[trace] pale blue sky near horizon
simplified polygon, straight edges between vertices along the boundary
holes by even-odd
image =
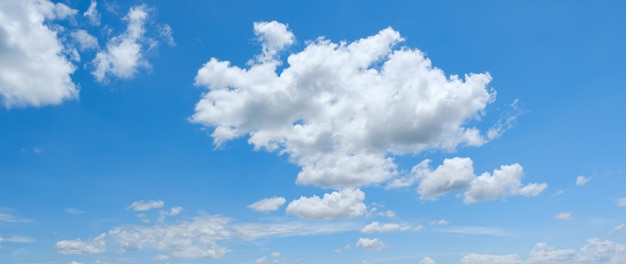
[[[626,89],[626,18],[622,1],[471,1],[416,2],[412,1],[215,1],[9,0],[0,2],[0,259],[5,263],[495,263],[626,263],[626,150]],[[424,57],[433,65],[420,64]]]

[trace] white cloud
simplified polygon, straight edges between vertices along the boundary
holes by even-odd
[[[79,239],[73,240],[63,240],[56,243],[55,248],[56,251],[62,254],[98,254],[106,252],[106,245],[105,240],[106,234],[101,234],[101,235],[93,239],[87,241],[83,241]]]
[[[83,14],[83,16],[87,18],[90,22],[91,24],[96,26],[100,25],[100,21],[101,17],[100,14],[97,9],[97,3],[95,0],[91,0],[90,6],[88,8]]]
[[[285,221],[278,223],[247,223],[234,225],[233,228],[239,237],[246,240],[254,240],[263,237],[271,237],[276,236],[280,237],[295,236],[300,236],[336,233],[359,230],[359,226],[351,223],[331,223],[319,222],[315,223],[309,222],[286,222]]]
[[[359,238],[356,244],[357,249],[358,248],[363,248],[373,250],[381,250],[385,248],[386,246],[383,241],[380,240],[376,238],[372,239],[366,238]]]
[[[432,225],[445,225],[449,224],[449,221],[448,221],[444,219],[439,219],[441,220],[430,221],[429,224]]]
[[[436,264],[435,260],[429,257],[425,257],[418,263],[421,264]]]
[[[4,241],[8,242],[21,243],[34,243],[35,241],[35,239],[30,237],[18,235],[14,235],[14,236],[4,238]]]
[[[98,52],[93,62],[96,67],[92,73],[96,79],[101,82],[111,75],[123,79],[127,79],[131,78],[135,75],[139,68],[149,68],[150,64],[145,60],[144,55],[145,50],[144,43],[148,40],[145,36],[145,23],[149,16],[146,5],[141,5],[132,7],[124,18],[128,23],[126,31],[122,34],[112,38],[107,43],[106,50]]]
[[[155,259],[160,260],[168,260],[169,258],[169,256],[167,255],[159,255],[155,256]]]
[[[266,257],[264,256],[255,260],[255,263],[260,264],[267,263]]]
[[[626,207],[626,197],[623,197],[625,198],[621,198],[618,202],[617,205],[621,207]]]
[[[583,176],[578,176],[576,179],[576,185],[579,186],[584,186],[587,182],[591,180],[591,178],[587,178]]]
[[[165,40],[168,46],[173,47],[176,45],[175,41],[173,37],[172,28],[167,24],[163,24],[158,26],[158,32],[161,38]]]
[[[383,232],[406,231],[411,230],[411,227],[406,225],[401,225],[393,223],[380,224],[380,223],[375,221],[365,226],[361,229],[361,233],[370,234],[368,233]]]
[[[79,44],[79,48],[81,51],[93,49],[98,49],[99,47],[98,40],[93,36],[89,34],[86,30],[81,29],[73,31],[70,35]]]
[[[136,201],[127,207],[127,209],[131,209],[137,211],[145,211],[157,208],[160,208],[164,206],[164,202],[161,200],[150,200],[146,202],[143,201],[145,200],[139,200],[141,201]]]
[[[537,184],[533,183],[522,186],[521,181],[523,174],[523,167],[516,163],[511,165],[502,165],[499,169],[495,169],[492,174],[485,173],[473,179],[468,190],[463,194],[465,195],[464,202],[471,203],[480,201],[489,200],[512,195],[531,196],[535,196],[544,191],[547,187],[546,183]]]
[[[353,188],[339,191],[335,191],[329,194],[324,194],[323,199],[316,195],[309,197],[301,197],[290,202],[286,209],[286,213],[305,218],[317,219],[349,218],[363,215],[366,211],[366,206],[363,202],[365,195],[361,190]]]
[[[0,35],[4,35],[0,40],[0,97],[5,107],[24,106],[38,106],[59,104],[64,101],[78,98],[79,89],[71,79],[71,75],[75,70],[75,66],[64,56],[65,48],[58,37],[57,27],[48,25],[52,21],[74,15],[76,11],[61,3],[53,3],[47,0],[25,0],[21,1],[0,1]]]
[[[496,228],[485,227],[479,226],[454,226],[448,227],[441,229],[441,232],[447,233],[467,235],[481,235],[502,236],[510,236],[510,233],[500,229]]]
[[[264,212],[274,211],[276,210],[286,202],[286,199],[282,197],[273,197],[269,198],[263,199],[249,205],[247,207],[255,211]]]
[[[255,24],[255,33],[259,35],[263,49],[260,60],[252,61],[248,68],[240,68],[212,58],[199,69],[194,84],[209,88],[196,106],[190,121],[214,128],[211,135],[218,146],[229,140],[248,135],[250,143],[258,150],[262,149],[287,154],[292,162],[301,167],[296,183],[333,188],[345,188],[384,182],[397,174],[395,162],[389,154],[417,153],[428,148],[442,148],[451,150],[460,145],[480,145],[488,141],[477,128],[467,126],[468,121],[480,117],[488,104],[494,100],[496,94],[486,89],[491,77],[487,74],[470,74],[463,77],[445,75],[442,70],[435,68],[421,51],[405,47],[395,48],[403,39],[397,31],[387,28],[374,35],[351,42],[335,43],[322,38],[306,43],[304,50],[288,55],[288,65],[279,73],[275,72],[282,62],[276,54],[293,42],[294,37],[285,25],[275,22]]]
[[[223,240],[232,237],[232,233],[228,228],[229,219],[217,216],[205,216],[194,217],[193,222],[183,222],[172,225],[158,225],[150,227],[140,226],[127,226],[115,227],[108,232],[108,236],[110,241],[115,244],[123,251],[131,250],[131,251],[151,248],[167,252],[175,257],[184,258],[221,258],[228,250],[217,244],[217,241]]]
[[[570,221],[574,220],[573,215],[569,212],[560,212],[553,217],[556,219],[561,220]]]
[[[462,264],[485,264],[489,263],[508,264],[523,264],[523,262],[519,256],[515,255],[499,255],[477,254],[472,253],[463,257],[460,262]]]
[[[612,241],[597,239],[599,238],[590,238],[587,243],[577,251],[573,249],[557,249],[545,243],[537,243],[530,253],[528,259],[523,260],[517,255],[512,254],[506,255],[496,255],[476,254],[472,253],[465,256],[461,259],[461,264],[498,263],[530,264],[567,263],[578,263],[582,264],[593,263],[599,263],[616,264],[623,263],[626,258],[626,245],[616,243]]]
[[[171,208],[169,212],[169,216],[175,216],[179,214],[183,211],[183,208],[179,206]]]
[[[510,165],[503,165],[498,169],[494,169],[493,173],[486,172],[478,176],[474,175],[473,161],[469,158],[454,157],[456,158],[446,159],[434,171],[430,166],[431,160],[424,160],[412,168],[411,175],[393,180],[388,186],[388,188],[404,187],[410,186],[419,181],[417,191],[420,195],[420,199],[434,200],[443,195],[449,192],[458,191],[464,191],[464,203],[471,203],[516,195],[527,196],[535,196],[544,191],[547,187],[547,183],[522,185],[521,180],[523,173],[523,167],[517,163]]]
[[[570,263],[574,260],[576,255],[576,251],[572,249],[564,249],[558,250],[553,247],[551,247],[546,243],[537,243],[530,253],[529,258],[526,262],[529,263]]]
[[[271,255],[273,258],[278,258],[282,255],[278,252],[272,252]]]
[[[275,21],[269,22],[255,22],[253,25],[255,34],[262,45],[263,51],[263,56],[260,60],[270,60],[280,51],[294,43],[295,37],[292,32],[290,32],[285,24],[279,23]]]

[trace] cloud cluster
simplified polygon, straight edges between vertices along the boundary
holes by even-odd
[[[309,197],[301,197],[289,203],[286,209],[286,213],[305,218],[315,219],[349,218],[363,215],[366,211],[367,207],[363,202],[365,195],[360,189],[352,188],[325,194],[322,198],[316,195]]]
[[[94,68],[92,72],[97,81],[103,82],[110,77],[125,79],[131,78],[142,68],[150,68],[145,53],[158,45],[158,38],[147,37],[150,32],[146,27],[150,17],[150,10],[146,5],[133,6],[123,19],[129,23],[125,32],[108,40],[105,49],[101,50],[97,38],[84,29],[79,28],[84,24],[78,18],[78,11],[62,3],[55,3],[49,0],[25,0],[21,1],[0,1],[0,77],[0,99],[6,108],[15,107],[54,105],[59,104],[67,100],[77,99],[79,95],[79,85],[72,80],[72,75],[78,67],[72,63],[81,61],[81,52],[96,50],[97,54],[91,63]],[[97,9],[97,2],[92,0],[88,9],[83,13],[83,17],[93,26],[100,26],[100,14]],[[172,30],[168,25],[158,25],[157,34],[169,44],[173,46]],[[71,22],[61,25],[63,19]]]
[[[78,12],[61,3],[55,3],[48,1],[24,0],[22,1],[0,1],[0,59],[0,97],[5,107],[24,106],[40,106],[52,104],[58,104],[66,100],[78,98],[79,89],[71,78],[76,68],[65,56],[65,47],[57,35],[56,31],[47,24],[52,21],[64,19]]]
[[[230,250],[221,244],[226,241],[254,240],[263,237],[312,235],[333,233],[358,230],[358,226],[350,223],[332,222],[318,222],[314,223],[293,221],[289,222],[255,223],[233,223],[232,219],[220,216],[201,213],[201,214],[189,220],[181,220],[171,224],[162,221],[154,225],[128,225],[113,227],[107,232],[95,238],[86,240],[63,240],[56,243],[55,249],[62,254],[99,254],[107,251],[107,246],[115,248],[119,252],[147,250],[153,249],[168,253],[160,258],[167,258],[171,256],[179,258],[221,258]],[[181,210],[176,207],[170,210],[170,215],[175,214]]]
[[[249,136],[248,142],[258,149],[288,154],[291,161],[301,167],[296,183],[340,189],[383,182],[397,175],[396,165],[390,154],[416,153],[429,148],[453,149],[460,145],[479,146],[491,139],[475,127],[467,125],[468,121],[480,118],[488,104],[494,101],[495,93],[486,87],[492,79],[488,73],[446,76],[442,70],[434,67],[421,51],[406,47],[397,47],[403,40],[399,33],[391,28],[384,29],[374,35],[351,42],[335,42],[322,38],[307,43],[302,51],[289,54],[286,64],[279,73],[278,67],[283,63],[277,54],[294,42],[294,37],[286,25],[273,21],[253,24],[263,52],[245,68],[234,66],[228,62],[212,58],[198,70],[194,84],[208,88],[197,105],[191,121],[213,128],[212,136],[216,145],[243,136]]]
[[[445,159],[441,165],[434,169],[430,167],[431,160],[425,160],[412,168],[411,175],[395,179],[389,183],[388,188],[394,188],[412,186],[415,182],[419,182],[417,190],[421,199],[434,200],[447,193],[455,191],[464,191],[464,203],[471,203],[495,199],[513,195],[530,196],[535,196],[544,191],[547,187],[546,183],[537,184],[537,183],[522,185],[521,180],[523,173],[523,167],[517,163],[509,165],[503,165],[498,169],[494,169],[492,173],[486,172],[480,175],[474,175],[473,161],[469,158],[464,158],[456,157],[449,159]]]
[[[461,264],[497,263],[508,264],[537,264],[560,263],[600,263],[615,264],[622,263],[626,257],[626,245],[621,244],[606,240],[595,238],[590,238],[586,244],[578,250],[570,249],[557,249],[545,243],[537,243],[534,248],[530,251],[528,259],[523,259],[516,254],[502,255],[476,254],[472,253],[465,256],[461,259]]]

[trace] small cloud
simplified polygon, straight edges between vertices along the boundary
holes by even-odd
[[[436,264],[436,263],[432,258],[428,257],[424,257],[420,262],[419,264]]]
[[[16,223],[31,222],[31,220],[18,217],[15,216],[7,213],[4,213],[0,212],[0,222]]]
[[[71,214],[75,214],[76,215],[85,213],[85,211],[74,208],[66,208],[65,211],[66,212]]]
[[[574,219],[571,213],[567,212],[560,212],[554,216],[555,219],[569,221],[573,221]]]
[[[554,193],[553,196],[554,197],[558,196],[564,193],[565,191],[562,189],[560,189]]]
[[[429,224],[431,225],[445,225],[449,224],[449,221],[448,221],[444,219],[441,219],[439,220],[430,221]]]
[[[626,224],[621,224],[617,226],[616,226],[613,231],[614,232],[610,232],[613,233],[626,234]]]
[[[150,200],[146,202],[143,200],[139,201],[137,201],[132,203],[132,204],[127,207],[127,210],[130,209],[137,211],[146,211],[151,209],[160,208],[164,206],[164,202],[161,200]]]
[[[621,207],[626,207],[626,197],[625,197],[623,198],[622,198],[619,200],[617,205]]]
[[[267,263],[266,257],[264,257],[266,256],[262,257],[256,260],[255,263],[260,264]]]
[[[372,239],[366,238],[359,238],[359,239],[356,244],[357,248],[363,248],[373,250],[381,250],[385,248],[386,248],[386,246],[383,241],[380,240],[376,238]]]
[[[16,236],[14,236],[2,239],[7,242],[22,243],[34,243],[35,241],[36,240],[30,237],[18,235],[14,235]]]
[[[167,255],[159,255],[155,256],[155,259],[160,260],[165,260],[169,259],[169,256]]]
[[[583,186],[592,179],[590,178],[589,178],[582,176],[578,176],[576,179],[576,185],[579,186]]]
[[[262,212],[266,212],[278,210],[278,208],[284,204],[285,204],[286,200],[284,197],[270,197],[272,198],[268,198],[260,200],[249,205],[247,207],[255,211]]]
[[[34,147],[36,148],[33,148],[33,152],[36,154],[40,154],[42,153],[42,149],[38,147]]]

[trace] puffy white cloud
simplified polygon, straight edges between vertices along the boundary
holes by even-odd
[[[311,197],[301,197],[290,202],[286,209],[286,213],[305,218],[317,219],[349,218],[363,215],[366,211],[366,206],[363,202],[365,195],[360,189],[353,188],[339,191],[335,191],[329,194],[327,192],[321,199],[319,196],[315,195]]]
[[[356,244],[357,249],[358,248],[363,248],[373,250],[381,250],[385,248],[386,246],[383,241],[380,240],[376,238],[371,239],[369,238],[359,238]]]
[[[127,207],[127,209],[131,209],[137,211],[145,211],[157,208],[160,208],[164,206],[164,202],[161,200],[150,200],[146,202],[143,200],[139,200],[141,201],[136,201]]]
[[[139,68],[147,68],[151,66],[144,57],[144,53],[145,49],[144,45],[147,40],[145,37],[145,23],[149,16],[147,8],[145,5],[131,7],[124,19],[128,24],[126,31],[121,35],[111,38],[106,45],[106,49],[97,53],[93,61],[96,68],[92,73],[97,80],[102,82],[110,75],[123,79],[128,79],[134,76]]]
[[[59,104],[65,100],[78,98],[79,89],[71,79],[71,75],[75,70],[75,66],[64,56],[65,48],[58,37],[58,28],[49,25],[52,21],[74,15],[76,11],[61,3],[54,3],[47,0],[0,1],[0,35],[4,36],[0,40],[0,96],[5,107],[24,106],[38,106]]]
[[[464,191],[464,203],[471,203],[516,195],[527,196],[535,196],[544,191],[547,187],[547,183],[522,185],[521,180],[523,173],[523,167],[517,163],[510,165],[504,165],[490,173],[486,172],[478,176],[474,175],[473,161],[469,158],[454,157],[456,158],[444,159],[443,163],[433,170],[430,166],[431,160],[425,160],[414,166],[409,176],[394,179],[387,187],[393,188],[410,186],[419,181],[417,191],[422,199],[434,200],[443,195],[449,192],[458,191]]]
[[[530,253],[529,258],[526,262],[529,263],[572,263],[576,256],[576,251],[572,249],[564,249],[558,250],[553,247],[551,247],[546,243],[537,243]]]
[[[618,203],[616,204],[621,207],[626,207],[626,197],[619,199]]]
[[[105,240],[106,234],[101,234],[101,235],[93,239],[87,241],[83,241],[79,239],[73,240],[66,240],[58,241],[55,246],[55,250],[62,254],[98,254],[106,252],[106,245]]]
[[[515,255],[499,255],[477,254],[472,253],[463,257],[460,262],[462,264],[485,264],[489,263],[508,264],[523,264],[522,260],[519,256]]]
[[[429,257],[425,257],[418,263],[421,264],[436,264],[435,260]]]
[[[591,180],[591,178],[586,177],[582,176],[578,176],[576,179],[576,185],[579,186],[584,186],[587,182]]]
[[[626,260],[626,245],[613,242],[613,241],[604,240],[596,238],[589,239],[587,244],[580,249],[578,255],[578,261],[581,263],[604,263],[613,264],[624,263],[624,260]]]
[[[86,30],[81,29],[73,31],[70,35],[79,44],[79,48],[82,52],[83,50],[98,49],[99,47],[98,40],[93,36],[89,34]]]
[[[91,24],[96,26],[100,25],[100,21],[101,17],[100,14],[97,9],[97,1],[95,0],[91,0],[90,6],[88,8],[83,14],[83,16],[87,18],[90,22]]]
[[[272,252],[271,255],[272,257],[277,258],[281,256],[280,252]]]
[[[442,165],[438,166],[435,170],[430,170],[430,160],[426,160],[415,166],[412,171],[421,180],[417,189],[421,199],[429,199],[433,200],[442,195],[448,192],[462,190],[468,188],[474,178],[473,163],[470,158],[460,158],[447,159],[444,160]]]
[[[464,202],[469,203],[486,200],[490,200],[511,195],[535,196],[544,191],[547,187],[546,183],[537,184],[533,183],[523,186],[522,187],[521,180],[523,173],[523,167],[516,163],[511,165],[502,165],[499,169],[495,169],[492,174],[485,173],[473,179],[468,189],[464,194],[465,195]]]
[[[361,229],[361,233],[366,233],[364,234],[379,232],[387,232],[400,231],[404,231],[411,230],[410,226],[391,223],[380,224],[379,222],[375,221],[365,226]]]
[[[273,197],[269,198],[263,199],[249,205],[247,207],[255,211],[263,212],[274,211],[276,210],[286,202],[286,199],[283,197]]]
[[[196,106],[191,121],[214,128],[212,135],[216,145],[248,134],[250,143],[258,150],[262,149],[288,154],[291,161],[302,168],[295,182],[339,189],[383,182],[397,175],[396,166],[391,154],[416,153],[428,148],[453,149],[460,145],[481,145],[488,140],[477,128],[467,126],[467,121],[480,117],[488,104],[494,100],[496,94],[486,89],[491,77],[487,74],[470,74],[463,77],[445,75],[442,70],[434,67],[421,51],[405,47],[395,48],[403,39],[397,31],[387,27],[374,35],[351,42],[335,43],[322,38],[306,43],[304,50],[288,55],[286,66],[277,74],[277,67],[283,63],[276,54],[293,42],[294,37],[285,25],[275,22],[255,23],[255,32],[259,37],[263,49],[260,59],[250,62],[249,68],[234,67],[228,62],[212,58],[199,69],[194,84],[209,88]]]
[[[292,32],[287,29],[287,25],[273,21],[269,22],[256,22],[253,24],[254,28],[254,32],[260,42],[261,42],[263,50],[263,56],[260,60],[270,59],[274,56],[280,51],[294,43],[295,37]]]
[[[575,220],[574,219],[573,215],[569,212],[560,212],[554,216],[555,219],[569,221]]]

